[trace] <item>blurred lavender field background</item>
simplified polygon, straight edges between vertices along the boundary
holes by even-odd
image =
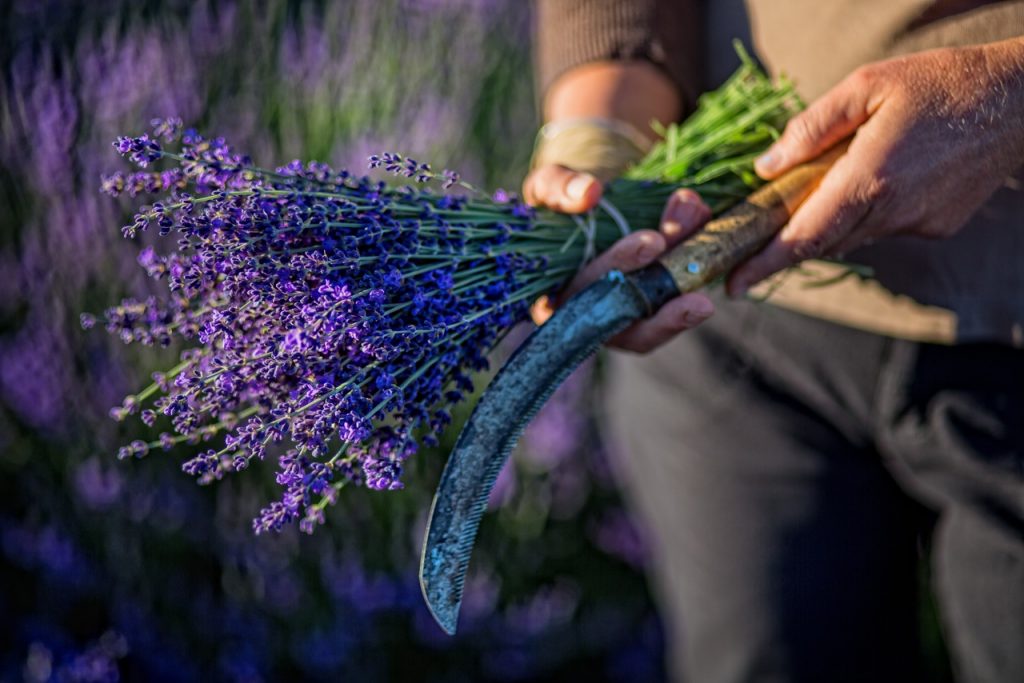
[[[521,0],[353,0],[334,2],[244,1],[10,0],[0,5],[0,288],[0,681],[416,681],[661,680],[661,630],[642,576],[645,546],[621,504],[606,455],[595,436],[590,373],[578,373],[536,420],[511,468],[502,474],[475,553],[458,637],[444,637],[423,607],[415,574],[425,513],[448,446],[416,457],[403,492],[345,491],[317,534],[252,535],[250,521],[273,487],[271,467],[203,489],[179,470],[189,451],[119,463],[116,446],[140,435],[108,418],[107,410],[173,357],[174,350],[135,349],[100,331],[81,331],[78,318],[149,286],[135,259],[139,246],[119,236],[129,207],[99,193],[100,174],[123,167],[110,145],[115,135],[140,133],[154,116],[177,115],[210,134],[223,134],[261,165],[273,166],[299,157],[362,170],[368,154],[392,149],[458,171],[478,187],[516,187],[526,168],[536,118],[529,57],[529,4]]]

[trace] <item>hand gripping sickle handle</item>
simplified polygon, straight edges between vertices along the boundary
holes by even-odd
[[[819,159],[796,168],[750,195],[745,201],[712,222],[650,266],[628,275],[614,272],[575,295],[521,345],[489,384],[463,429],[442,474],[431,509],[420,568],[421,587],[431,613],[446,632],[455,633],[466,573],[479,525],[496,478],[527,423],[569,373],[607,339],[679,294],[695,290],[724,275],[763,246],[781,229],[845,149],[845,143]]]
[[[639,289],[649,306],[648,315],[652,314],[664,303],[681,293],[695,291],[724,275],[764,247],[786,224],[795,211],[816,188],[829,168],[847,149],[850,140],[845,140],[818,158],[794,168],[779,178],[755,191],[741,203],[709,223],[694,236],[680,244],[653,264],[628,276],[627,280]]]

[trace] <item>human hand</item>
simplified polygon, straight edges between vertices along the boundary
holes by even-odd
[[[889,235],[904,234],[938,239],[954,234],[1024,161],[1024,40],[1016,39],[979,46],[935,50],[863,66],[789,122],[782,136],[756,163],[756,171],[767,180],[777,177],[793,166],[813,158],[855,131],[856,135],[848,149],[773,241],[731,274],[727,289],[732,296],[742,295],[753,284],[778,271],[808,258],[839,255]]]
[[[711,216],[710,210],[693,190],[679,190],[671,196],[664,209],[659,230],[638,230],[622,238],[584,267],[558,296],[541,298],[531,311],[536,323],[541,324],[568,298],[612,269],[628,272],[647,265],[701,227]],[[688,293],[675,298],[665,304],[651,317],[636,323],[609,341],[610,346],[639,353],[649,352],[684,330],[694,327],[710,317],[714,309],[710,299],[702,293]],[[563,166],[547,165],[536,168],[524,181],[523,196],[528,203],[567,213],[580,213],[595,208],[602,194],[602,185],[593,175],[573,171]]]

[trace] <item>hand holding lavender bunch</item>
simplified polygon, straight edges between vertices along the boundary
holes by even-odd
[[[148,427],[165,415],[174,429],[149,443],[136,441],[121,449],[120,457],[143,456],[152,449],[222,438],[222,447],[207,449],[182,467],[205,484],[276,453],[283,497],[265,508],[254,523],[257,534],[299,519],[302,530],[312,532],[341,487],[350,482],[381,490],[401,488],[402,465],[422,444],[432,445],[451,420],[450,409],[473,391],[472,374],[487,368],[487,354],[513,324],[526,319],[531,301],[558,288],[584,264],[628,231],[657,225],[666,198],[679,187],[695,188],[717,213],[743,197],[758,183],[751,161],[775,138],[798,104],[789,84],[774,85],[748,61],[724,87],[704,97],[693,118],[666,131],[665,140],[623,178],[610,184],[599,209],[584,217],[533,210],[505,191],[488,198],[459,181],[456,174],[392,154],[371,157],[370,165],[415,181],[417,185],[397,188],[320,164],[295,162],[272,171],[257,168],[219,139],[206,139],[172,119],[155,121],[152,134],[117,140],[117,150],[143,169],[161,160],[172,164],[160,170],[117,173],[104,179],[104,190],[113,195],[164,194],[123,229],[127,238],[154,225],[162,235],[177,234],[177,249],[163,256],[146,247],[138,258],[149,276],[167,283],[167,299],[126,300],[105,312],[105,326],[127,342],[168,345],[176,335],[195,344],[181,354],[180,363],[111,412],[120,420],[136,413]],[[432,186],[447,190],[457,185],[469,194],[437,193]],[[180,151],[166,149],[180,140]]]

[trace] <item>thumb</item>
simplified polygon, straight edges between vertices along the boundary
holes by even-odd
[[[869,69],[863,68],[856,71],[788,122],[782,135],[766,152],[755,161],[755,170],[763,179],[773,179],[796,165],[815,158],[852,133],[869,118],[877,106],[874,102],[875,87]]]
[[[602,194],[602,185],[595,176],[585,173],[580,173],[563,166],[548,164],[537,168],[528,175],[523,184],[524,199],[531,205],[540,206],[567,213],[581,213],[591,209],[597,204]]]

